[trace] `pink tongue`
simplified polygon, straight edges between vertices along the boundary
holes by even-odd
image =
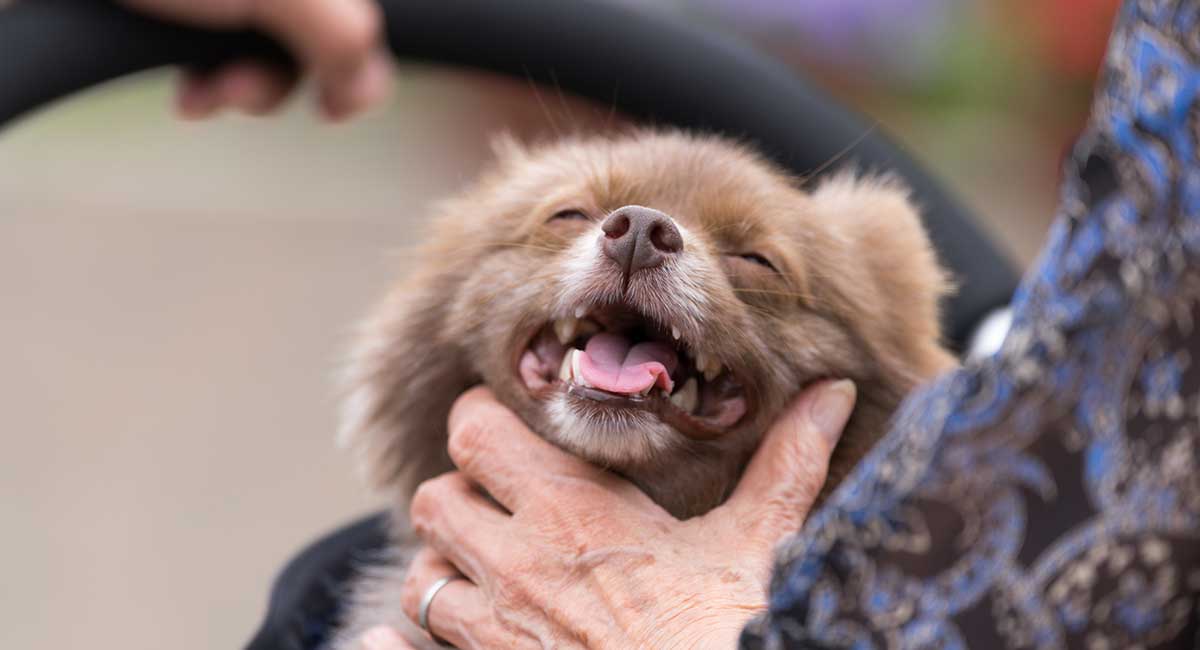
[[[580,358],[580,371],[587,383],[593,387],[615,393],[628,394],[641,393],[656,385],[670,393],[674,390],[670,375],[679,363],[675,351],[665,344],[654,342],[644,342],[633,345],[624,337],[608,333],[599,333],[590,338]]]

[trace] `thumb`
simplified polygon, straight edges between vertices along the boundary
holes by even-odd
[[[782,537],[799,529],[824,484],[831,455],[851,414],[856,398],[856,388],[851,380],[821,381],[807,388],[783,413],[768,431],[732,495],[721,509],[734,519],[741,530],[773,546]]]

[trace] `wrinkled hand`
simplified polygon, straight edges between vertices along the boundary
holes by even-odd
[[[428,481],[419,488],[412,505],[412,524],[427,546],[414,561],[404,586],[404,609],[414,621],[422,594],[439,578],[460,573],[468,579],[451,582],[438,593],[429,612],[431,631],[459,648],[589,647],[594,648],[734,648],[743,625],[766,606],[766,588],[776,543],[799,529],[823,484],[830,455],[853,406],[855,389],[850,382],[825,382],[807,389],[772,428],[729,501],[706,515],[682,522],[673,518],[630,483],[566,453],[539,438],[484,389],[475,389],[459,399],[451,414],[449,451],[459,470]],[[364,635],[363,646],[379,650],[408,647],[391,631],[381,628]],[[491,494],[508,513],[481,495],[476,484]]]
[[[382,45],[382,19],[378,6],[370,0],[120,0],[126,5],[163,18],[214,28],[259,28],[279,38],[295,55],[315,81],[321,110],[328,119],[342,119],[366,108],[386,96],[391,84],[390,61]],[[196,119],[210,116],[224,108],[234,108],[253,114],[264,114],[280,106],[299,80],[295,74],[270,65],[251,61],[237,61],[211,71],[185,73],[178,94],[178,109],[184,117]]]

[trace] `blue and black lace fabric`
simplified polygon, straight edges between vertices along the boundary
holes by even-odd
[[[1200,1],[1130,0],[1123,8],[1114,30],[1088,128],[1068,161],[1059,210],[1048,244],[1014,300],[1014,325],[999,354],[944,376],[906,401],[884,441],[783,550],[771,586],[769,610],[743,632],[742,648],[1076,648],[1088,650],[1200,648],[1200,132]]]

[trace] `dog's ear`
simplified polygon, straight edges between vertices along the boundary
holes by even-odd
[[[951,279],[940,264],[907,188],[893,177],[864,177],[846,170],[822,181],[811,195],[816,215],[826,227],[814,229],[827,239],[811,243],[810,253],[823,259],[816,266],[826,278],[818,283],[825,295],[821,297],[837,307],[850,325],[857,328],[866,344],[874,347],[875,358],[906,382],[925,380],[952,365],[955,359],[942,347],[938,304],[952,289]]]
[[[422,264],[420,269],[400,286],[392,291],[363,324],[347,364],[343,378],[344,398],[339,442],[355,450],[369,483],[408,499],[420,482],[453,468],[447,453],[446,420],[453,401],[476,381],[460,347],[449,338],[448,316],[461,277],[441,259],[441,264]]]

